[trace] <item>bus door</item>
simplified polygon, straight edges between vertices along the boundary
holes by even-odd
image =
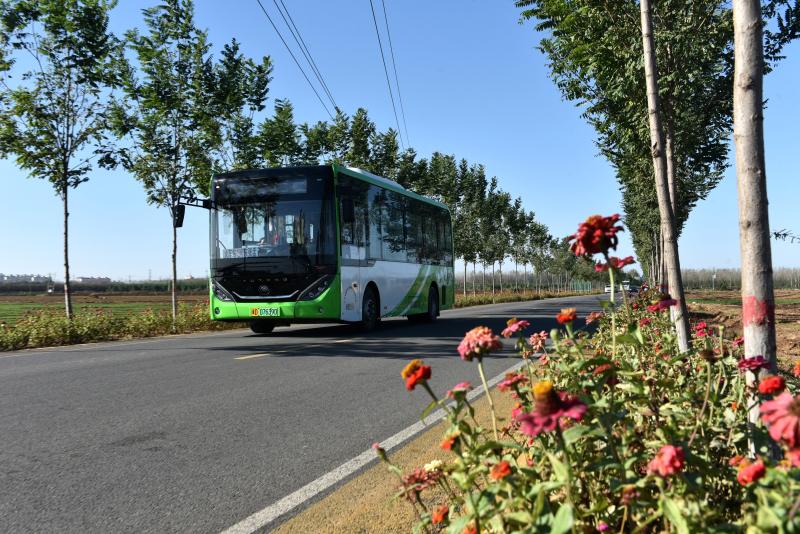
[[[340,207],[341,276],[342,312],[341,320],[350,321],[360,321],[362,317],[363,290],[366,283],[367,247],[367,222],[368,218],[367,189],[366,185],[342,175],[343,179],[339,189]]]

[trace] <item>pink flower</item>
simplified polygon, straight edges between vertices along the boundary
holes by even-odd
[[[518,384],[524,383],[527,381],[527,377],[520,373],[507,373],[504,380],[500,382],[497,386],[500,391],[505,391],[515,387]]]
[[[515,333],[520,332],[531,325],[527,320],[519,320],[515,317],[507,320],[507,326],[501,333],[502,337],[507,338],[511,337]]]
[[[654,458],[648,463],[647,470],[648,474],[657,474],[662,477],[667,477],[675,474],[681,471],[685,464],[685,459],[682,447],[670,445],[664,445],[656,454]]]
[[[474,328],[465,334],[465,336],[459,345],[457,350],[463,360],[470,361],[474,358],[480,359],[485,355],[493,351],[501,350],[502,346],[499,337],[494,334],[490,328],[484,326],[480,326]]]
[[[759,355],[759,356],[748,357],[740,360],[737,365],[740,370],[756,371],[760,369],[769,367],[769,364],[763,356]]]
[[[652,320],[650,318],[646,317],[639,319],[639,323],[640,327],[643,327],[648,325],[651,324]]]
[[[761,417],[769,428],[769,433],[772,438],[777,441],[783,441],[791,448],[796,448],[800,443],[800,397],[795,398],[788,392],[783,392],[772,400],[762,402],[760,407]]]
[[[603,521],[599,521],[596,528],[598,532],[603,532],[607,531],[610,527],[607,523]]]
[[[608,265],[604,263],[596,263],[594,266],[594,270],[599,273],[604,272],[608,270]]]
[[[556,393],[553,389],[552,381],[542,381],[533,386],[535,405],[531,412],[519,414],[516,419],[520,424],[520,431],[529,436],[534,437],[543,432],[552,432],[558,424],[560,427],[564,418],[580,421],[587,410],[587,406],[576,398],[562,392]]]
[[[447,391],[446,396],[449,398],[456,398],[465,396],[468,391],[472,388],[470,382],[466,381],[457,384],[451,389]]]
[[[603,317],[603,313],[601,312],[591,312],[586,318],[585,320],[587,325],[598,320]]]
[[[546,331],[543,330],[537,334],[535,333],[529,337],[528,341],[531,346],[532,350],[536,352],[543,352],[544,348],[549,335]]]
[[[623,230],[622,226],[616,225],[620,218],[619,214],[615,214],[607,217],[603,217],[599,215],[590,216],[587,220],[579,225],[577,232],[569,237],[570,241],[574,241],[571,246],[571,249],[576,256],[591,255],[597,253],[604,253],[611,249],[616,249],[618,241],[617,233]]]

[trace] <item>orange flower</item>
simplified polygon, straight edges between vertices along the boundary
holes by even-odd
[[[477,529],[474,523],[475,522],[471,522],[462,530],[461,534],[477,534]]]
[[[800,360],[798,360],[795,364],[793,368],[793,375],[796,377],[800,377]]]
[[[490,470],[490,478],[494,480],[499,480],[511,474],[511,469],[510,465],[508,461],[503,460],[498,463],[492,466]]]
[[[577,316],[576,308],[564,308],[566,309],[561,309],[561,313],[560,313],[555,317],[559,324],[571,323],[576,320]]]
[[[440,444],[440,448],[447,450],[451,450],[455,444],[460,434],[459,430],[452,433],[447,435],[446,435]]]
[[[418,359],[414,359],[401,371],[401,376],[406,382],[406,389],[410,391],[414,389],[419,382],[430,379],[431,375],[431,367],[424,365],[422,360]]]
[[[764,377],[759,384],[758,389],[761,394],[770,395],[782,392],[785,388],[785,381],[781,376],[775,375]]]
[[[431,517],[432,524],[437,525],[443,523],[448,520],[450,508],[446,505],[442,505],[434,510]]]

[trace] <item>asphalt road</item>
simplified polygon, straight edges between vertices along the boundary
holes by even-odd
[[[219,532],[269,505],[413,423],[427,403],[424,391],[406,392],[399,374],[406,361],[420,356],[433,366],[432,387],[441,393],[462,379],[479,383],[475,363],[461,362],[455,348],[466,330],[483,323],[499,332],[510,315],[530,320],[534,330],[554,328],[556,313],[564,306],[577,307],[580,316],[599,308],[598,297],[576,297],[523,303],[490,305],[444,312],[435,324],[411,324],[403,319],[385,321],[379,331],[364,336],[343,325],[308,325],[277,329],[271,336],[257,336],[243,330],[18,352],[0,353],[0,532]],[[486,360],[487,375],[495,376],[515,363],[510,352]]]

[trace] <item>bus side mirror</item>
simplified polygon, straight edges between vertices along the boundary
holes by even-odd
[[[352,198],[344,198],[341,203],[341,212],[342,222],[346,223],[350,223],[355,221],[355,212],[354,203]]]

